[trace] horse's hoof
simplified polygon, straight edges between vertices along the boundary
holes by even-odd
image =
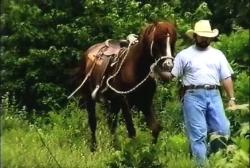
[[[156,144],[157,143],[157,139],[155,137],[152,141],[152,144]]]
[[[135,138],[136,137],[136,133],[135,132],[133,133],[129,133],[128,136],[130,138]]]
[[[97,148],[97,145],[95,144],[91,144],[90,149],[91,152],[95,152]]]

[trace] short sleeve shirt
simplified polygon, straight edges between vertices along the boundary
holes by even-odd
[[[206,84],[215,85],[220,85],[220,81],[229,77],[233,74],[232,68],[230,66],[225,56],[221,51],[210,46],[205,50],[198,50],[195,46],[194,44],[186,49],[182,50],[181,52],[176,55],[174,62],[174,66],[171,72],[175,77],[179,77],[181,78],[184,85],[202,85]]]

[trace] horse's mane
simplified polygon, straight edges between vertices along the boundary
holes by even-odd
[[[143,41],[145,37],[149,37],[150,33],[152,32],[154,28],[158,26],[158,24],[165,23],[169,23],[169,27],[170,26],[174,29],[176,29],[176,23],[174,23],[163,21],[154,21],[153,23],[147,24],[146,24],[140,32],[139,35],[139,40]],[[171,32],[174,30],[167,29]]]
[[[154,28],[157,24],[157,22],[156,22],[152,24],[146,24],[145,26],[141,31],[139,35],[139,41],[144,41],[146,37],[148,37],[153,30]]]

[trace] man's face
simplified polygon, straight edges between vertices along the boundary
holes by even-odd
[[[195,34],[194,37],[197,48],[198,47],[202,49],[206,49],[210,44],[211,40],[211,38],[199,36],[200,35]]]

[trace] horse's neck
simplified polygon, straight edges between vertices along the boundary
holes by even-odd
[[[139,74],[140,79],[141,78],[143,78],[149,73],[150,67],[150,66],[152,63],[152,59],[150,55],[150,52],[144,50],[143,46],[139,44],[135,46],[132,49],[132,54],[131,54],[129,59],[127,60],[130,61],[132,64],[133,62],[133,67],[132,67],[135,74]]]

